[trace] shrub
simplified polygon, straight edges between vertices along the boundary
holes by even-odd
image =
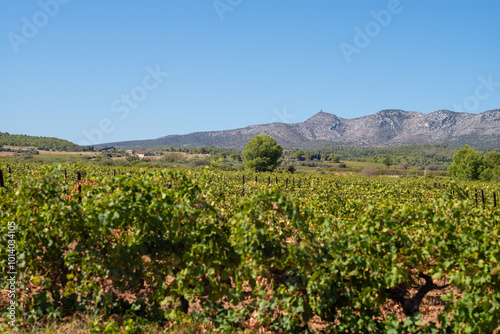
[[[206,158],[196,158],[188,160],[188,164],[194,167],[198,167],[210,165],[210,159]]]
[[[172,155],[168,154],[164,156],[157,160],[159,161],[156,162],[163,163],[171,163],[175,161],[174,157]]]

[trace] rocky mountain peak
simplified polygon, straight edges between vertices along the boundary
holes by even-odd
[[[403,114],[408,112],[403,110],[397,109],[382,109],[384,110],[380,110],[377,114],[390,115],[398,115]]]
[[[335,123],[339,121],[339,119],[336,115],[324,112],[321,110],[318,112],[304,122],[311,123],[330,123],[334,122]]]
[[[376,113],[375,115],[382,117],[396,118],[401,117],[409,117],[418,113],[407,111],[402,110],[398,109],[385,109]]]
[[[447,116],[452,115],[459,114],[459,113],[446,109],[442,109],[434,112],[430,113],[431,116],[432,114],[439,115],[443,115]]]

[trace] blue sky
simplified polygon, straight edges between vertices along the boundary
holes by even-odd
[[[431,1],[209,0],[47,0],[34,1],[0,0],[0,132],[59,137],[82,145],[125,140],[158,138],[165,135],[235,128],[271,122],[302,122],[320,110],[345,118],[354,118],[393,108],[427,113],[443,109],[475,113],[500,108],[500,1]]]

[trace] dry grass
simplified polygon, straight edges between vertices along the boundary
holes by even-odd
[[[361,172],[361,175],[370,177],[374,176],[378,176],[380,174],[378,170],[374,167],[370,166],[365,166]]]
[[[38,150],[39,154],[42,155],[59,155],[63,154],[72,155],[96,156],[100,154],[100,152],[74,152],[58,151],[54,151]],[[22,150],[37,149],[36,147],[26,146],[14,146],[4,145],[3,148],[8,149],[17,150],[21,149]],[[13,156],[19,154],[16,152],[8,152],[0,151],[0,156]]]

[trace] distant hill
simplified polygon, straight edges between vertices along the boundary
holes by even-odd
[[[442,144],[456,146],[468,145],[478,147],[500,147],[500,109],[491,110],[476,114],[461,113],[448,110],[439,110],[428,114],[394,109],[380,111],[374,114],[362,117],[350,119],[341,118],[329,113],[319,112],[303,122],[291,124],[281,123],[274,123],[250,126],[233,130],[198,132],[182,135],[171,135],[155,139],[118,142],[95,145],[101,147],[110,145],[122,148],[147,148],[164,146],[189,147],[215,146],[229,148],[242,148],[254,135],[265,134],[272,136],[285,148],[296,148],[317,147],[329,145],[346,145],[360,147],[382,147],[421,144]]]
[[[61,139],[50,137],[33,136],[23,135],[19,135],[0,132],[0,145],[19,146],[32,146],[41,149],[48,150],[53,149],[59,151],[81,151],[84,149],[82,147],[69,141]]]

